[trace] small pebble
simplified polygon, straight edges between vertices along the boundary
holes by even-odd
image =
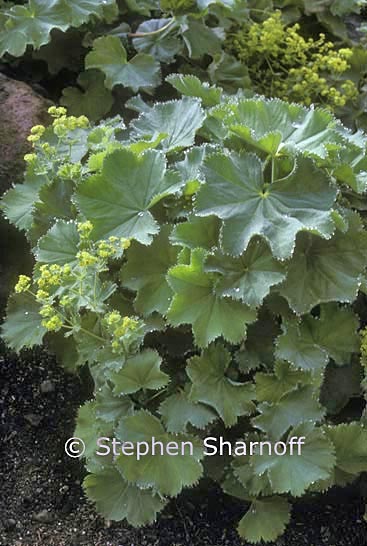
[[[6,530],[11,530],[15,528],[16,526],[16,521],[12,518],[10,518],[4,522],[5,531]]]
[[[41,384],[40,386],[40,390],[42,394],[50,393],[55,391],[55,385],[52,381],[48,380],[44,380]]]
[[[23,416],[32,426],[38,426],[42,420],[42,416],[37,415],[37,414],[30,413]]]
[[[52,522],[54,518],[52,514],[47,510],[45,509],[33,515],[33,520],[43,523],[50,523]]]

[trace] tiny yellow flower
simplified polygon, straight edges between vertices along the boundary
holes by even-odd
[[[117,311],[113,311],[109,313],[108,313],[105,320],[106,320],[107,325],[112,326],[116,325],[120,322],[121,318],[121,316],[119,312]]]
[[[67,112],[66,108],[62,107],[51,106],[48,110],[48,112],[52,117],[56,117],[57,118],[67,114]]]
[[[27,141],[32,142],[30,143],[34,143],[40,140],[40,135],[39,135],[32,134],[27,137]]]
[[[18,293],[26,292],[30,287],[31,285],[31,278],[25,275],[20,275],[18,279],[18,281],[15,287],[15,292]]]
[[[43,290],[38,290],[36,294],[36,297],[37,301],[42,301],[47,300],[50,296],[50,295],[47,291]]]
[[[41,136],[43,135],[45,131],[45,127],[42,125],[36,125],[31,128],[31,134],[33,135],[37,135]]]
[[[121,238],[120,243],[122,249],[128,249],[131,245],[131,239]]]
[[[43,305],[39,312],[40,315],[45,318],[48,318],[54,315],[55,311],[52,305],[48,304],[44,304],[46,305]]]
[[[77,257],[79,264],[82,267],[87,267],[95,264],[98,262],[98,258],[87,251],[82,251],[78,252]]]
[[[36,161],[37,159],[37,155],[34,153],[24,154],[24,161],[28,163],[32,163]]]
[[[63,322],[59,315],[55,315],[50,318],[42,321],[42,325],[49,331],[56,331],[60,330],[63,325]]]

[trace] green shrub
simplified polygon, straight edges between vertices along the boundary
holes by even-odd
[[[227,39],[228,47],[248,68],[252,83],[257,92],[270,97],[278,97],[291,102],[298,102],[308,106],[312,103],[323,105],[331,109],[344,106],[349,102],[357,98],[358,90],[354,82],[347,78],[345,74],[351,67],[348,62],[353,56],[353,50],[349,48],[341,48],[337,51],[333,42],[326,41],[325,34],[321,34],[317,40],[311,37],[305,39],[300,33],[300,23],[287,27],[280,11],[276,11],[263,22],[256,22],[246,25],[235,32]]]
[[[183,0],[151,0],[118,2],[114,0],[28,0],[22,5],[0,5],[0,58],[19,74],[27,73],[36,74],[38,79],[55,93],[54,100],[59,101],[74,115],[87,115],[94,121],[101,119],[110,112],[121,112],[121,107],[129,97],[139,92],[151,95],[162,85],[162,73],[169,73],[171,64],[195,71],[217,83],[232,85],[235,91],[248,81],[246,68],[232,56],[224,53],[222,46],[225,38],[225,31],[239,17],[247,17],[247,2],[232,0]],[[61,87],[65,81],[70,83],[67,87]]]
[[[367,433],[362,422],[339,413],[353,396],[362,396],[361,382],[366,366],[359,363],[359,319],[352,304],[365,285],[367,250],[363,197],[366,190],[366,136],[349,132],[330,113],[273,100],[230,97],[193,77],[169,76],[169,81],[188,97],[151,106],[136,100],[133,106],[142,113],[126,127],[118,117],[94,126],[84,117],[68,117],[62,108],[52,108],[53,126],[32,129],[33,153],[26,157],[28,164],[24,182],[7,192],[1,204],[6,215],[32,241],[36,263],[32,279],[22,275],[10,299],[2,336],[14,350],[46,342],[69,371],[88,364],[95,387],[95,397],[80,408],[75,435],[84,439],[87,446],[85,490],[103,516],[139,525],[151,522],[170,498],[197,484],[204,474],[219,483],[224,491],[250,505],[238,527],[240,535],[252,542],[275,539],[289,522],[292,499],[353,482],[367,467]],[[301,456],[260,455],[203,457],[202,438],[221,437],[233,441],[287,441],[294,436],[306,437]],[[115,458],[96,456],[96,438],[107,437],[132,442],[151,441],[152,435],[165,445],[172,441],[190,441],[194,447],[192,455],[134,458],[122,454]]]
[[[351,36],[362,36],[362,21],[353,15],[353,33],[347,33],[346,17],[359,11],[359,1],[347,2],[288,2],[266,0],[260,3],[249,0],[119,0],[27,0],[20,5],[9,2],[0,3],[0,58],[20,80],[24,78],[42,83],[55,101],[60,102],[74,115],[86,115],[94,122],[112,113],[122,113],[125,102],[136,92],[170,98],[161,76],[173,71],[194,74],[202,80],[221,86],[228,92],[235,93],[239,89],[247,89],[249,94],[258,93],[308,104],[312,101],[335,107],[348,125],[365,127],[365,106],[366,96],[364,76],[367,65],[367,54]],[[266,28],[270,25],[272,36],[266,43]],[[279,18],[277,8],[281,9],[283,24]],[[327,33],[327,40],[318,36]],[[302,36],[310,36],[309,40],[303,40]]]

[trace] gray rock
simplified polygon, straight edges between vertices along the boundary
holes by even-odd
[[[27,140],[31,127],[37,124],[43,124],[48,123],[48,117],[47,110],[51,103],[39,95],[29,86],[22,82],[11,79],[0,73],[0,154],[1,158],[0,171],[0,193],[2,193],[14,183],[21,181],[24,169],[24,162],[23,158],[25,154],[30,151],[31,147]]]
[[[14,184],[22,181],[25,166],[24,155],[31,151],[31,145],[27,140],[31,127],[38,124],[48,124],[49,117],[47,111],[51,103],[39,95],[29,86],[22,82],[11,79],[0,73],[0,196]],[[0,305],[3,306],[11,287],[14,285],[19,274],[31,271],[32,265],[29,248],[25,240],[24,235],[18,232],[0,214],[0,255],[2,259],[0,263]]]
[[[33,514],[32,519],[35,521],[42,523],[51,523],[55,520],[53,514],[46,509],[44,509],[37,513]]]

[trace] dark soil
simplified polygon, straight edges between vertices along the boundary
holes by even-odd
[[[245,508],[213,488],[193,495],[182,496],[168,506],[155,525],[141,529],[134,529],[121,523],[109,525],[95,514],[93,507],[85,500],[80,484],[83,474],[82,464],[64,455],[64,441],[72,435],[76,410],[83,397],[78,377],[66,376],[48,355],[41,351],[29,352],[18,358],[3,352],[0,370],[0,546],[191,546],[237,546],[241,544],[234,529]],[[359,494],[360,489],[358,485],[348,490],[335,490],[326,496],[311,499],[295,506],[292,522],[286,534],[276,542],[276,546],[367,546],[367,526],[363,519],[364,507]]]

